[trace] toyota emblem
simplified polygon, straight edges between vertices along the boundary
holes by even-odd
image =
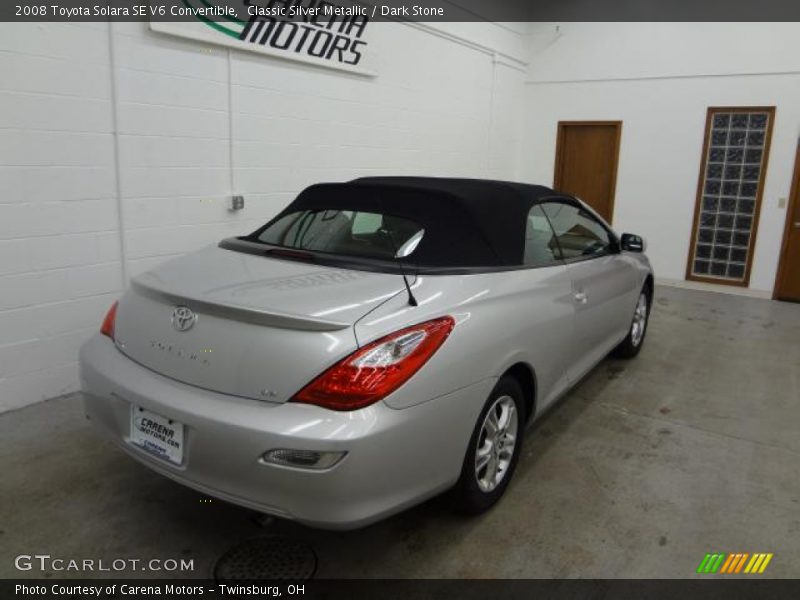
[[[189,330],[193,327],[197,320],[197,315],[189,308],[185,306],[176,306],[172,313],[171,321],[173,326],[177,331],[184,332]]]

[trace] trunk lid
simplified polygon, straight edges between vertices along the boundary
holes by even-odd
[[[117,347],[131,359],[159,373],[182,382],[218,392],[273,402],[284,402],[329,366],[358,348],[353,325],[363,316],[405,288],[399,275],[335,268],[230,251],[214,246],[174,260],[135,278],[119,303],[115,332]]]

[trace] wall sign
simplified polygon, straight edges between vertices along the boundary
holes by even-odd
[[[184,20],[161,20],[151,17],[150,28],[154,31],[267,55],[370,76],[377,75],[370,68],[369,53],[370,49],[367,37],[371,11],[365,5],[346,0],[219,0],[174,0],[175,6],[180,6]],[[151,6],[164,6],[163,0],[151,0]]]

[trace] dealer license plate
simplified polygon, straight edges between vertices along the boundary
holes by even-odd
[[[162,459],[175,464],[181,464],[183,459],[184,425],[175,421],[136,406],[132,406],[131,415],[131,428],[130,439],[131,443]]]

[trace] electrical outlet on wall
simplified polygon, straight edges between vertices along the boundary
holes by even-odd
[[[229,206],[229,210],[236,211],[240,210],[244,208],[244,196],[240,195],[235,195],[231,197]]]

